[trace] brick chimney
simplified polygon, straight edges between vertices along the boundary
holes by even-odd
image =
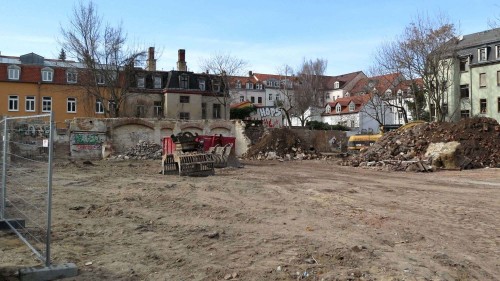
[[[251,71],[247,72],[249,73],[249,77],[252,77],[253,76],[253,72]]]
[[[187,65],[185,59],[185,50],[183,49],[179,49],[178,51],[178,55],[177,70],[180,71],[187,71]]]
[[[153,47],[149,47],[148,51],[148,55],[147,64],[146,70],[151,71],[156,71],[156,59],[154,58],[155,48]]]

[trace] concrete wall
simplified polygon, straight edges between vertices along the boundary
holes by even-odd
[[[184,121],[174,120],[163,120],[139,118],[109,118],[105,119],[89,118],[76,118],[71,121],[68,134],[70,146],[70,153],[73,158],[88,158],[95,159],[101,157],[103,142],[110,142],[116,154],[125,152],[129,148],[135,146],[140,140],[144,140],[160,144],[163,137],[187,131],[194,133],[205,135],[221,134],[228,137],[236,137],[236,152],[237,156],[241,156],[248,148],[250,141],[245,137],[244,132],[245,124],[238,120],[188,120]]]

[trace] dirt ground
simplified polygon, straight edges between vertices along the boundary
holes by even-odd
[[[426,173],[388,172],[341,166],[322,160],[280,162],[276,161],[247,161],[244,168],[229,168],[217,170],[215,176],[193,178],[159,174],[160,161],[96,161],[91,165],[60,160],[54,170],[52,256],[55,263],[73,262],[79,267],[79,276],[67,280],[376,280],[500,280],[500,169],[483,169]],[[12,234],[0,231],[0,280],[17,280],[14,273],[17,269],[40,264],[26,246]]]

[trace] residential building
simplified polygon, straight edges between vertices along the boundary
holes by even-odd
[[[500,28],[480,32],[466,35],[459,37],[455,43],[455,51],[450,58],[454,64],[449,79],[450,87],[444,103],[447,107],[447,120],[455,121],[464,118],[475,116],[484,116],[493,118],[500,122]]]

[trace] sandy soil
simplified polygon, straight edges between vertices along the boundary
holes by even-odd
[[[79,268],[79,276],[68,280],[374,280],[500,280],[500,169],[489,169],[427,173],[384,172],[366,169],[337,166],[326,161],[262,162],[246,162],[243,169],[231,168],[217,170],[215,176],[196,178],[159,175],[159,161],[97,161],[90,165],[65,161],[56,164],[54,178],[53,263],[75,262]],[[11,234],[0,232],[0,279],[17,280],[14,271],[20,268],[39,264],[24,244]]]

